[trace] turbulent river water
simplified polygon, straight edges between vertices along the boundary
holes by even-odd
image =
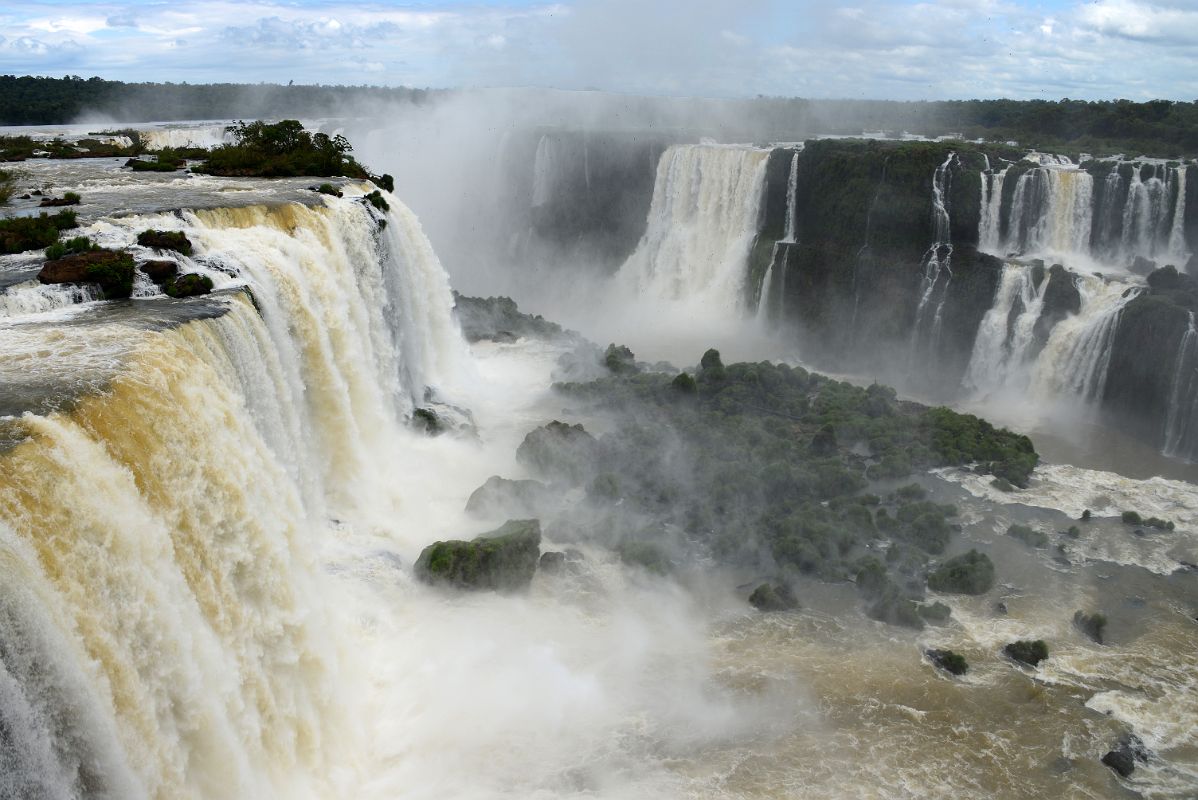
[[[538,575],[526,594],[453,594],[415,582],[410,565],[433,540],[468,537],[503,521],[468,517],[464,501],[488,476],[524,477],[514,451],[527,431],[557,417],[601,428],[611,421],[580,418],[549,390],[563,345],[532,339],[467,345],[454,318],[450,281],[414,215],[394,196],[387,214],[358,201],[365,188],[349,184],[341,200],[304,191],[305,182],[128,176],[115,160],[30,165],[39,181],[84,194],[81,231],[110,246],[129,246],[145,227],[184,231],[196,247],[180,266],[212,276],[217,291],[203,299],[169,300],[141,281],[132,301],[106,302],[32,281],[40,261],[27,254],[0,258],[0,798],[529,798],[1194,797],[1198,780],[1198,574],[1182,565],[1198,562],[1198,486],[1177,479],[1141,479],[1055,462],[1040,467],[1029,490],[1007,496],[973,473],[951,470],[920,477],[935,499],[958,504],[964,524],[953,551],[980,545],[994,557],[1001,584],[983,598],[948,598],[955,622],[916,634],[865,619],[850,585],[803,583],[801,613],[761,616],[744,602],[746,576],[703,565],[668,579],[636,571],[585,541],[546,541],[546,548],[577,547],[585,558],[576,574]],[[693,236],[663,229],[654,253],[630,262],[650,290],[667,294]],[[406,425],[415,406],[440,401],[471,410],[478,435],[427,437]],[[1087,507],[1097,516],[1076,540],[1052,535],[1062,550],[1030,550],[1003,533],[1013,521],[1061,531]],[[1098,759],[1129,729],[1153,751],[1128,781],[1120,781]],[[997,652],[1013,638],[1046,638],[1053,653],[1036,671],[1018,668]],[[1107,646],[1093,644],[1071,626],[1074,609],[1101,609],[1110,618]],[[948,679],[921,655],[930,646],[961,651],[973,667],[966,679]],[[1176,521],[1176,531],[1137,534],[1114,517],[1127,508]],[[706,235],[702,197],[669,213]],[[692,361],[724,331],[709,327],[688,341]],[[718,292],[727,251],[700,265]],[[683,152],[666,165],[680,182],[692,166]]]

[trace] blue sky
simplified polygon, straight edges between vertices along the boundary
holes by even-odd
[[[842,4],[800,0],[500,0],[349,3],[324,0],[126,0],[122,2],[27,0],[0,6],[0,73],[99,76],[124,80],[332,83],[426,86],[546,86],[667,95],[857,97],[904,99],[986,97],[1198,99],[1198,0],[1122,0],[1018,2],[999,0],[859,0]]]

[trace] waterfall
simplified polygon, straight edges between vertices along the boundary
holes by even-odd
[[[542,206],[552,200],[555,179],[558,173],[558,168],[555,145],[553,140],[548,134],[544,134],[539,139],[534,159],[533,174],[532,207]]]
[[[361,747],[346,690],[355,680],[328,612],[339,596],[315,559],[331,536],[329,515],[373,531],[388,525],[404,490],[386,460],[401,446],[401,417],[427,389],[450,381],[466,350],[452,317],[448,284],[414,218],[390,195],[393,212],[383,218],[356,200],[327,198],[316,208],[293,205],[140,216],[105,221],[109,235],[128,237],[149,226],[184,230],[197,251],[185,266],[211,274],[220,286],[248,285],[254,294],[216,294],[203,305],[225,311],[163,328],[136,300],[115,318],[79,312],[66,322],[42,321],[0,335],[0,352],[31,373],[55,366],[45,353],[22,345],[22,337],[41,336],[41,351],[70,347],[112,366],[104,392],[86,394],[68,409],[16,420],[25,437],[0,458],[0,796],[57,798],[346,797]],[[192,305],[177,302],[160,313],[181,314]]]
[[[989,169],[989,161],[987,157],[987,169],[982,173],[981,190],[982,194],[981,198],[979,224],[979,248],[984,252],[1000,254],[1001,244],[1001,232],[1000,228],[1002,195],[1007,169],[995,173]]]
[[[788,174],[785,229],[783,242],[794,243],[796,234],[796,210],[795,206],[796,200],[799,160],[799,155],[797,151],[792,157]]]
[[[1079,401],[1086,404],[1100,401],[1104,393],[1114,337],[1122,310],[1138,293],[1123,284],[1089,276],[1075,278],[1081,300],[1080,310],[1054,325],[1043,348],[1036,352],[1033,346],[1036,325],[1043,310],[1043,295],[1049,280],[1047,275],[1035,286],[1032,267],[1009,263],[1004,269],[994,303],[982,320],[962,385],[979,400],[1002,391],[1009,391],[1021,396],[1029,394],[1038,401],[1049,402],[1056,400]]]
[[[779,250],[779,244],[775,242],[771,254],[770,262],[763,277],[756,315],[758,322],[764,322],[768,321],[769,310],[771,294],[771,287],[774,264],[776,262]]]
[[[1187,167],[1183,165],[1175,169],[1176,197],[1174,205],[1172,224],[1168,239],[1168,252],[1179,270],[1184,268],[1190,256],[1185,238],[1186,186]]]
[[[1074,397],[1088,403],[1100,401],[1104,393],[1113,342],[1122,310],[1139,293],[1118,282],[1106,282],[1095,276],[1087,276],[1076,282],[1082,299],[1080,312],[1061,321],[1054,327],[1044,348],[1036,362],[1032,378],[1032,393],[1042,399]]]
[[[723,312],[742,308],[747,261],[758,230],[768,151],[754,148],[703,144],[672,146],[660,157],[645,235],[616,277],[635,296],[646,295],[662,300],[698,299]]]
[[[1170,168],[1155,164],[1133,164],[1126,187],[1117,162],[1102,179],[1101,192],[1096,192],[1095,178],[1090,172],[1072,165],[1067,159],[1033,158],[1039,165],[1020,174],[1011,197],[1006,229],[1001,226],[1004,173],[983,172],[979,221],[979,248],[998,255],[1013,251],[1029,257],[1038,256],[1066,261],[1079,258],[1094,259],[1114,266],[1127,267],[1138,257],[1158,259],[1167,257],[1183,265],[1187,256],[1184,237],[1185,168]]]
[[[1165,429],[1164,455],[1191,460],[1198,456],[1198,331],[1196,327],[1194,312],[1189,312],[1188,327],[1181,341],[1176,359]]]
[[[1043,304],[1043,295],[1048,283],[1047,272],[1038,286],[1034,284],[1032,267],[1007,263],[1004,268],[994,304],[982,319],[963,383],[966,389],[984,396],[1003,388],[1024,389],[1031,377],[1028,371],[1035,326],[1040,316]]]
[[[934,241],[924,257],[923,270],[912,338],[912,356],[922,349],[920,344],[934,352],[940,337],[943,310],[952,276],[951,263],[952,252],[951,235],[951,222],[947,206],[951,177],[949,168],[956,158],[955,153],[950,153],[945,161],[936,169],[933,179],[932,214]],[[927,313],[939,288],[939,297],[935,304],[931,322],[927,322]],[[945,281],[939,281],[943,273]]]

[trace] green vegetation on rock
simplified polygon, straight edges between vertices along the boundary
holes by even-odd
[[[799,604],[789,587],[784,583],[775,585],[764,582],[753,590],[748,599],[750,605],[762,612],[773,612],[799,609]]]
[[[76,215],[75,211],[62,211],[53,215],[41,214],[37,217],[17,217],[0,220],[0,254],[9,254],[49,247],[57,242],[60,232],[77,227]]]
[[[148,229],[138,233],[137,240],[138,245],[159,250],[170,250],[186,255],[192,255],[192,244],[185,234],[179,231],[164,231]]]
[[[995,571],[993,563],[987,555],[971,549],[969,552],[946,560],[928,576],[928,587],[937,592],[976,595],[984,594],[993,587],[995,579]]]
[[[171,298],[181,298],[209,294],[213,288],[213,282],[208,276],[195,273],[187,273],[166,280],[163,284],[163,292]]]
[[[932,664],[945,671],[957,676],[964,675],[968,670],[968,664],[965,658],[951,650],[943,649],[931,649],[924,652]]]
[[[1096,643],[1104,644],[1104,631],[1107,624],[1107,618],[1101,613],[1088,614],[1080,610],[1075,613],[1073,619],[1074,625]]]
[[[349,155],[353,148],[344,137],[308,132],[298,120],[286,119],[276,123],[259,121],[238,123],[228,128],[235,142],[213,148],[204,163],[194,167],[194,171],[212,175],[246,177],[342,176],[365,179],[369,177],[366,170]]]
[[[1034,667],[1048,657],[1048,649],[1046,643],[1041,640],[1030,641],[1026,640],[1020,640],[1005,645],[1002,652],[1009,658],[1026,665]]]
[[[483,534],[468,542],[455,540],[434,542],[422,551],[414,567],[416,576],[427,583],[445,585],[463,589],[509,591],[520,589],[527,586],[534,576],[540,555],[541,528],[538,519],[510,520],[496,530]]]

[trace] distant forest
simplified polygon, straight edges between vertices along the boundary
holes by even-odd
[[[919,101],[825,100],[761,97],[750,100],[719,101],[652,98],[628,99],[628,107],[643,111],[648,125],[665,105],[677,110],[693,106],[695,126],[703,126],[713,102],[728,106],[736,127],[710,131],[732,140],[779,141],[803,139],[818,134],[858,134],[865,131],[909,132],[931,136],[958,134],[964,138],[1016,142],[1022,146],[1065,153],[1148,155],[1164,157],[1198,156],[1198,102],[1151,101],[1007,100]],[[429,103],[453,90],[317,85],[128,83],[75,76],[60,78],[0,76],[0,125],[61,124],[76,122],[86,114],[102,114],[123,122],[217,119],[332,117],[360,113],[363,108],[386,102]]]
[[[351,105],[364,100],[378,102],[391,101],[424,102],[430,93],[425,89],[354,86],[251,84],[128,83],[75,76],[55,78],[2,75],[0,79],[0,125],[70,124],[90,113],[104,114],[125,122],[219,119],[226,120],[255,117],[276,118],[302,116],[312,117],[339,116]]]

